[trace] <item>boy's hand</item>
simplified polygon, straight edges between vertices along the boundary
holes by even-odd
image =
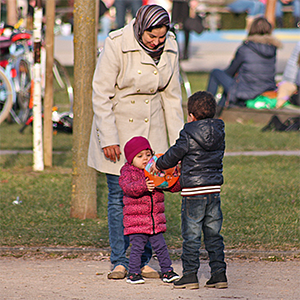
[[[146,183],[148,190],[148,191],[152,192],[154,190],[155,186],[153,181],[146,177]]]
[[[154,161],[153,163],[149,170],[150,172],[150,174],[154,175],[159,173],[161,171],[157,169],[156,164]]]

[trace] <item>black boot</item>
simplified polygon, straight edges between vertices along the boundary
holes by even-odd
[[[185,289],[183,288],[192,289],[198,289],[199,287],[198,279],[197,277],[197,273],[190,273],[186,275],[183,275],[179,280],[174,282],[173,287],[179,289]]]
[[[222,288],[226,288],[228,287],[227,278],[225,272],[225,271],[218,273],[212,276],[211,277],[209,281],[207,281],[205,287],[212,288],[216,288],[220,289]]]

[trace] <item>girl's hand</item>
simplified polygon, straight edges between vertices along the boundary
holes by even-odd
[[[153,181],[148,178],[146,178],[146,184],[149,192],[152,192],[154,190],[155,186]]]

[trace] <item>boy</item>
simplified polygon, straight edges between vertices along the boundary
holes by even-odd
[[[176,166],[181,160],[181,171],[180,182],[182,189],[182,208],[181,212],[183,245],[182,256],[183,275],[179,280],[174,282],[174,288],[186,288],[195,289],[199,288],[197,273],[200,266],[199,251],[201,244],[201,231],[203,231],[205,247],[209,255],[211,271],[211,276],[210,280],[206,282],[206,287],[218,288],[227,288],[228,286],[226,275],[226,264],[224,260],[224,248],[223,239],[220,233],[223,219],[220,204],[220,190],[223,183],[223,167],[222,160],[224,155],[225,145],[225,139],[224,122],[219,119],[213,119],[216,111],[216,101],[210,92],[200,91],[193,94],[188,100],[188,114],[187,121],[176,142],[166,153],[157,160],[156,165],[157,170],[167,169]]]

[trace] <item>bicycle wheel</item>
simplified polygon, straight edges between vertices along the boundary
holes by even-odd
[[[22,124],[26,122],[29,116],[30,110],[29,106],[31,86],[31,74],[30,65],[27,60],[20,58],[16,64],[17,76],[14,81],[17,96],[17,100],[13,107],[14,114],[12,115],[15,120],[18,124]]]
[[[69,110],[71,113],[73,110],[73,90],[67,70],[55,59],[54,58],[53,71],[54,78],[53,82],[53,86],[54,100],[55,105],[57,105],[61,107],[68,105],[70,107]]]
[[[11,80],[6,76],[5,71],[1,66],[0,69],[0,123],[2,123],[9,115],[11,109],[15,100],[16,95]]]

